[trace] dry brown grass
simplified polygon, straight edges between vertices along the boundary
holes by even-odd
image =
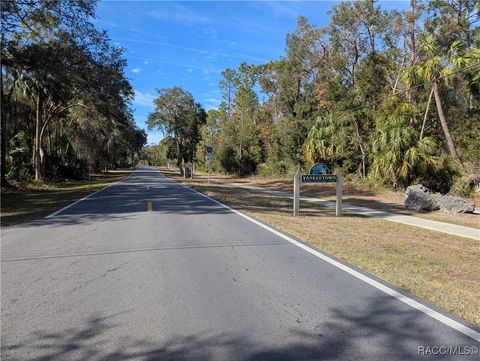
[[[351,204],[408,215],[417,216],[423,218],[480,229],[480,214],[447,214],[441,211],[433,212],[418,212],[405,209],[404,204],[404,193],[400,191],[376,190],[369,190],[356,183],[348,182],[344,184],[343,195],[343,201]],[[289,192],[293,192],[293,180],[285,178],[274,178],[276,179],[252,177],[237,178],[215,174],[212,177],[223,179],[227,179],[233,182],[246,185],[261,186],[277,190]],[[302,196],[320,198],[333,201],[335,200],[335,189],[333,184],[302,184],[301,189]],[[480,207],[480,199],[477,198],[468,200],[476,204]],[[197,174],[204,176],[204,173],[197,172]]]
[[[232,185],[208,184],[204,181],[188,181],[188,185],[259,220],[309,243],[321,250],[359,267],[392,284],[430,301],[475,324],[480,326],[480,269],[477,264],[480,257],[480,243],[476,241],[377,219],[362,217],[348,214],[340,218],[334,217],[334,210],[309,204],[302,204],[301,217],[292,217],[292,202],[265,194],[239,188],[232,192]],[[174,174],[168,174],[177,178]]]

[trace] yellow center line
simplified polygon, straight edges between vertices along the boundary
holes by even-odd
[[[152,212],[153,208],[152,206],[152,202],[150,201],[148,201],[147,204],[147,212]]]

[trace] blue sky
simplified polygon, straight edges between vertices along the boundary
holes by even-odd
[[[154,109],[152,101],[156,94],[155,89],[180,86],[192,93],[196,100],[207,110],[217,107],[222,99],[218,84],[221,77],[220,72],[227,67],[236,68],[243,60],[254,65],[277,59],[284,54],[286,33],[295,30],[296,18],[300,15],[306,16],[311,23],[321,26],[328,24],[328,11],[335,2],[325,1],[292,2],[286,1],[182,1],[178,2],[166,1],[104,1],[98,4],[96,22],[98,27],[107,30],[114,43],[126,49],[125,55],[128,61],[127,73],[136,94],[133,106],[135,120],[138,126],[146,129],[145,122],[149,113]],[[163,135],[157,131],[148,131],[148,143],[158,143]],[[404,1],[382,2],[382,7],[405,7],[409,4]]]

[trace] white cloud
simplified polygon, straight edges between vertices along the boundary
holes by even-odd
[[[104,21],[106,20],[100,19],[93,19],[94,22],[99,24],[104,25],[111,27],[116,28],[120,27],[120,25],[114,22]]]
[[[119,38],[116,40],[119,40],[125,42],[133,42],[147,44],[159,46],[169,47],[177,49],[183,50],[200,54],[205,54],[209,52],[201,49],[199,49],[181,46],[180,45],[171,43],[154,41],[141,39],[129,38]]]
[[[195,53],[199,55],[204,55],[208,61],[214,61],[218,60],[222,57],[229,58],[238,58],[243,60],[246,59],[258,61],[262,62],[266,62],[269,60],[265,58],[260,58],[252,54],[243,53],[239,52],[221,52],[215,51],[211,52],[206,50],[200,49],[181,46],[176,44],[139,39],[127,38],[120,38],[116,39],[124,42],[133,42],[153,45],[165,47],[169,47],[186,51]],[[195,66],[188,66],[194,68],[200,68]],[[154,62],[153,58],[149,59]],[[161,62],[160,60],[155,62]],[[135,58],[142,59],[137,57]]]
[[[209,98],[205,99],[205,100],[210,103],[220,104],[221,102],[221,100],[220,99],[212,98]]]
[[[294,18],[296,18],[299,14],[299,12],[297,8],[296,9],[296,4],[281,3],[277,1],[266,1],[264,4],[268,7],[273,11],[275,15],[284,17],[287,16]]]
[[[210,22],[209,18],[201,13],[190,8],[177,3],[172,3],[164,2],[162,7],[162,11],[151,10],[146,13],[146,15],[162,21],[179,23],[183,25],[192,25],[205,24]]]
[[[137,28],[134,28],[132,27],[127,29],[131,32],[133,32],[141,34],[149,35],[149,32],[146,32]]]
[[[150,63],[147,61],[142,62],[147,65]]]
[[[132,69],[132,72],[136,74],[140,73],[140,72],[143,70],[139,68],[136,68]]]
[[[203,72],[204,74],[208,74],[210,72],[206,69],[204,69]]]
[[[211,39],[216,39],[217,37],[217,33],[216,29],[215,29],[211,27],[204,27],[202,30],[202,34],[207,37]]]
[[[143,93],[135,89],[134,94],[135,92],[134,104],[140,106],[153,106],[153,101],[155,98],[155,96],[151,94],[147,93]]]
[[[187,68],[186,71],[191,74],[192,72],[193,74],[193,69],[189,68]]]
[[[221,102],[222,101],[216,98],[206,98],[203,100],[204,108],[208,111],[214,109],[218,109],[219,106]]]

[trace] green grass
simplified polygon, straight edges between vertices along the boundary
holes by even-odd
[[[25,184],[14,184],[15,188],[2,191],[1,198],[1,226],[4,227],[22,223],[41,218],[93,192],[103,188],[126,177],[132,171],[126,170],[121,172],[110,173],[93,175],[90,180],[80,181],[71,181],[37,184],[33,183]]]

